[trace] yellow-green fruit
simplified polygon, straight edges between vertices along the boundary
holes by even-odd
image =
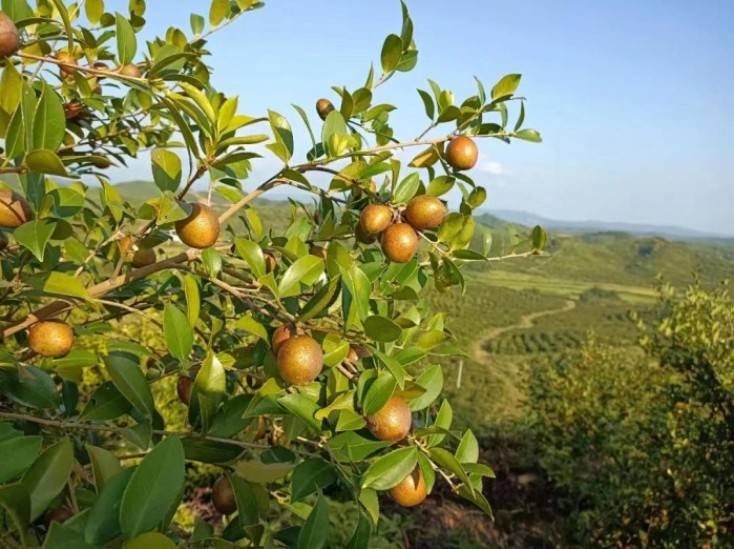
[[[131,263],[132,263],[133,267],[138,268],[144,267],[155,263],[157,259],[156,254],[154,250],[150,248],[143,248],[136,251],[133,256]]]
[[[21,46],[19,33],[17,28],[14,23],[6,13],[0,10],[0,58],[8,57],[17,53]]]
[[[140,68],[137,64],[133,63],[121,66],[117,69],[118,74],[128,77],[137,78],[142,78],[143,74]]]
[[[355,237],[357,241],[363,244],[371,244],[375,242],[378,236],[368,233],[364,228],[361,223],[358,222],[355,227]]]
[[[382,204],[369,204],[361,212],[359,222],[364,230],[369,234],[374,235],[381,233],[391,224],[393,216],[393,210],[389,206]]]
[[[319,116],[323,121],[327,118],[328,114],[335,110],[334,105],[328,99],[322,98],[317,101],[316,105],[316,109]]]
[[[283,324],[274,330],[271,340],[272,350],[277,354],[283,344],[289,339],[297,335],[298,333],[295,324]]]
[[[25,199],[23,197],[9,189],[0,189],[0,227],[11,228],[15,228],[34,218],[33,213]]]
[[[427,487],[423,476],[419,467],[416,467],[413,472],[397,485],[390,490],[390,495],[396,503],[404,507],[412,507],[420,504],[427,498]]]
[[[67,324],[61,321],[51,320],[37,322],[29,329],[28,336],[28,343],[31,350],[41,356],[54,358],[66,355],[72,348],[74,341],[74,334],[72,328]]]
[[[408,223],[398,223],[389,226],[382,234],[381,243],[383,253],[391,262],[400,263],[406,263],[414,257],[417,250],[418,242],[418,237],[414,229]]]
[[[478,148],[471,138],[464,136],[460,136],[451,140],[448,145],[445,152],[445,159],[455,170],[467,170],[472,168],[476,165],[478,158]]]
[[[422,195],[414,198],[409,202],[404,213],[406,221],[416,230],[424,230],[437,228],[441,224],[448,211],[442,201],[435,197],[426,195]]]
[[[406,402],[401,398],[397,396],[393,396],[388,401],[380,410],[375,413],[366,416],[367,426],[369,430],[374,436],[380,440],[391,442],[398,442],[404,439],[409,432],[412,424],[412,414],[410,409]]]
[[[178,235],[182,242],[191,247],[201,249],[210,247],[217,241],[220,231],[220,225],[217,217],[211,208],[203,204],[193,203],[191,214],[186,219],[176,222],[175,227]]]
[[[193,379],[187,376],[179,376],[176,387],[178,397],[181,402],[188,406],[190,402],[193,389],[194,381]]]
[[[232,485],[228,478],[222,476],[216,481],[212,490],[212,503],[219,513],[225,515],[229,515],[233,513],[237,510],[237,506],[235,496]]]
[[[281,345],[277,355],[277,365],[282,378],[291,385],[304,385],[310,383],[316,379],[322,371],[324,363],[323,350],[317,341],[306,335],[298,335],[287,340]]]

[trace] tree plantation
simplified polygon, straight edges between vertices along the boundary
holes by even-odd
[[[493,469],[479,461],[479,443],[472,431],[452,428],[453,408],[442,396],[444,379],[457,377],[451,358],[462,354],[443,313],[428,306],[426,291],[462,295],[467,265],[540,254],[547,238],[538,226],[497,255],[490,232],[473,215],[488,193],[471,178],[482,149],[518,140],[540,142],[539,132],[525,127],[525,100],[517,94],[521,75],[510,73],[462,100],[432,79],[415,99],[425,112],[425,130],[415,139],[391,123],[395,106],[381,101],[380,92],[419,61],[411,17],[405,3],[394,34],[376,40],[376,63],[365,62],[364,81],[328,88],[306,108],[294,105],[291,113],[256,112],[211,82],[207,46],[226,25],[246,25],[259,0],[214,0],[190,17],[190,28],[147,29],[145,1],[3,0],[0,15],[0,270],[0,546],[89,547],[323,547],[337,536],[350,548],[371,548],[386,506],[417,507],[441,487],[491,517],[483,486]],[[150,184],[156,197],[135,204],[123,199],[111,174],[138,157],[150,162]],[[274,189],[293,191],[282,228],[265,223],[257,201]],[[447,192],[461,196],[459,207],[448,209]],[[329,528],[336,513],[347,533]],[[151,1],[147,10],[164,9]]]

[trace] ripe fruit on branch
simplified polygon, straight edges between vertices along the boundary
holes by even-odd
[[[312,245],[309,249],[309,255],[321,258],[322,259],[326,259],[327,253],[327,248],[323,246],[316,245]]]
[[[357,241],[363,244],[371,244],[375,242],[377,238],[377,235],[371,234],[366,231],[360,222],[358,222],[355,227],[355,237]]]
[[[442,222],[448,211],[442,201],[435,197],[426,195],[422,195],[414,198],[409,202],[405,210],[404,215],[406,220],[415,230],[436,229]]]
[[[77,60],[75,56],[67,51],[62,51],[56,54],[56,59],[62,63],[60,66],[60,76],[63,81],[69,78],[77,72],[76,65],[77,67]]]
[[[291,385],[304,385],[310,383],[316,379],[322,371],[324,363],[324,355],[320,344],[310,336],[304,335],[298,335],[287,340],[281,345],[277,354],[277,366],[282,378]]]
[[[412,507],[420,504],[427,498],[427,487],[423,476],[418,466],[404,480],[390,490],[390,495],[396,503],[404,507]]]
[[[385,256],[391,261],[397,263],[406,263],[414,257],[417,250],[418,242],[418,236],[413,228],[408,223],[396,223],[388,227],[383,233],[381,239],[382,250]]]
[[[389,206],[382,204],[369,204],[361,212],[359,222],[367,234],[376,235],[381,233],[391,224],[393,216],[393,210]]]
[[[28,343],[31,350],[36,353],[44,357],[54,358],[66,355],[72,348],[74,341],[74,334],[72,328],[67,324],[61,321],[53,320],[47,320],[45,321],[40,321],[30,327],[28,334]]]
[[[363,358],[366,358],[372,356],[372,353],[367,349],[359,345],[351,345],[346,358],[350,361],[355,362]]]
[[[63,507],[52,508],[46,511],[43,517],[43,523],[48,529],[54,521],[63,524],[74,516],[74,512],[67,507],[63,506]]]
[[[132,63],[118,67],[117,73],[123,76],[135,78],[142,78],[143,74],[140,68],[137,64]]]
[[[265,252],[264,254],[266,273],[270,273],[274,271],[277,265],[277,259],[273,254],[269,252]]]
[[[136,251],[133,256],[131,262],[134,268],[139,268],[144,267],[155,263],[157,259],[156,254],[154,250],[150,248],[141,248]]]
[[[176,222],[175,226],[177,234],[183,243],[191,247],[201,249],[210,247],[217,241],[220,231],[220,225],[217,216],[210,207],[202,204],[193,203],[191,214],[185,219]]]
[[[0,58],[4,58],[13,55],[19,51],[21,45],[19,33],[17,27],[7,14],[3,11],[0,11]]]
[[[11,228],[15,228],[33,219],[34,216],[26,200],[20,195],[9,189],[0,189],[0,227]]]
[[[181,402],[188,406],[190,403],[193,389],[194,381],[191,377],[185,376],[179,376],[176,387],[177,395]]]
[[[72,102],[64,104],[63,107],[66,120],[75,120],[79,118],[84,111],[84,106],[80,102],[76,101],[72,101]]]
[[[366,416],[367,426],[369,430],[374,436],[380,440],[392,442],[398,442],[404,439],[409,432],[412,424],[412,414],[410,409],[406,402],[401,398],[393,395],[381,409],[374,413]]]
[[[316,109],[319,116],[322,120],[326,120],[328,114],[335,110],[334,106],[330,100],[323,98],[317,101],[316,105]]]
[[[272,350],[277,354],[282,344],[299,334],[297,328],[294,324],[288,323],[289,324],[283,324],[274,330],[271,340]]]
[[[468,170],[472,168],[476,165],[478,158],[478,148],[471,138],[464,136],[460,136],[452,139],[447,146],[445,153],[445,158],[449,165],[458,170]]]
[[[237,506],[235,496],[232,485],[228,478],[222,475],[215,483],[212,490],[212,502],[217,511],[223,515],[229,515],[237,511]]]

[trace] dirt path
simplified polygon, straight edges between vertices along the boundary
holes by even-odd
[[[576,307],[577,301],[572,299],[568,299],[562,308],[534,312],[523,316],[518,324],[500,327],[493,327],[488,331],[474,343],[471,350],[471,354],[474,359],[479,362],[486,362],[488,358],[489,354],[484,348],[485,343],[497,338],[507,332],[520,329],[530,329],[538,319],[544,317],[570,311]]]

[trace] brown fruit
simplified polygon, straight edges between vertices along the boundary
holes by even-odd
[[[137,64],[132,63],[118,67],[117,73],[123,76],[135,78],[142,78],[143,74],[140,68]]]
[[[309,249],[309,254],[323,259],[326,259],[327,253],[327,248],[322,246],[316,245],[312,245]]]
[[[305,385],[315,380],[322,371],[324,363],[324,356],[322,348],[317,341],[306,335],[298,335],[287,340],[280,346],[277,356],[277,363],[278,369],[283,379],[291,385]]]
[[[417,251],[418,237],[414,229],[408,223],[396,223],[388,227],[382,234],[381,243],[383,254],[391,261],[397,263],[406,263],[412,259]]]
[[[274,271],[277,266],[277,259],[273,254],[269,252],[265,252],[264,255],[266,269],[266,273],[270,273]]]
[[[327,118],[328,114],[335,110],[334,105],[328,99],[322,98],[317,101],[316,105],[316,109],[319,116],[323,121]]]
[[[74,334],[72,328],[67,324],[61,321],[53,320],[48,320],[44,321],[40,321],[30,327],[28,334],[28,343],[31,350],[41,356],[54,358],[66,355],[72,348],[74,341]]]
[[[178,235],[182,242],[191,247],[201,249],[210,247],[216,242],[219,236],[220,229],[220,225],[217,217],[210,207],[202,204],[196,203],[192,205],[192,211],[188,218],[176,222],[175,227]]]
[[[427,498],[427,487],[423,476],[419,467],[416,467],[413,472],[397,485],[390,490],[390,495],[397,504],[406,507],[412,507],[420,504]]]
[[[351,345],[346,359],[355,362],[363,358],[366,358],[372,356],[372,354],[369,350],[364,347],[357,345]]]
[[[188,406],[190,403],[193,389],[194,381],[191,377],[185,376],[179,376],[176,387],[177,395],[181,402]]]
[[[63,63],[60,66],[60,77],[64,80],[70,78],[73,74],[77,72],[76,66],[77,64],[77,59],[73,55],[66,51],[62,51],[57,54],[55,58]]]
[[[272,350],[277,354],[283,343],[298,334],[297,327],[293,324],[283,324],[274,330],[271,340]]]
[[[0,189],[0,227],[11,228],[15,228],[33,219],[34,216],[26,200],[20,195],[9,189]]]
[[[12,20],[5,12],[0,11],[0,58],[4,58],[13,55],[19,51],[21,45],[19,31]]]
[[[148,248],[141,248],[136,251],[133,256],[131,262],[133,267],[138,268],[144,267],[152,264],[157,261],[155,250]]]
[[[405,210],[405,219],[414,229],[418,230],[435,229],[441,224],[448,211],[442,201],[435,197],[426,195],[422,195],[414,198],[409,202]]]
[[[476,165],[478,158],[478,148],[471,138],[464,136],[460,136],[451,140],[448,145],[445,152],[445,159],[455,170],[467,170],[472,168]]]
[[[237,506],[234,491],[231,483],[227,477],[221,476],[215,483],[212,490],[212,502],[217,511],[223,515],[228,515],[237,511]]]
[[[91,66],[91,68],[95,69],[97,71],[106,73],[110,71],[109,66],[107,63],[100,61],[95,61]],[[97,75],[97,78],[103,78],[105,77],[101,76]]]
[[[393,210],[389,206],[382,204],[369,204],[361,212],[359,222],[367,234],[376,235],[381,233],[391,224],[393,216]]]
[[[4,251],[7,247],[9,243],[7,236],[4,232],[0,231],[0,252]]]
[[[355,237],[358,242],[369,245],[375,242],[377,238],[377,236],[369,233],[365,230],[361,223],[358,222],[355,227]]]
[[[72,101],[74,102],[67,103],[63,105],[64,112],[66,120],[75,120],[79,118],[84,111],[84,106],[80,103],[76,101]]]
[[[388,401],[380,410],[373,414],[366,416],[367,426],[369,430],[374,436],[380,440],[392,442],[398,442],[404,439],[409,432],[412,424],[412,413],[406,402],[401,398],[397,396],[393,396]]]
[[[65,506],[61,507],[54,508],[47,510],[43,517],[43,524],[47,527],[45,528],[50,528],[50,526],[53,522],[57,522],[63,524],[74,516],[74,511]]]

